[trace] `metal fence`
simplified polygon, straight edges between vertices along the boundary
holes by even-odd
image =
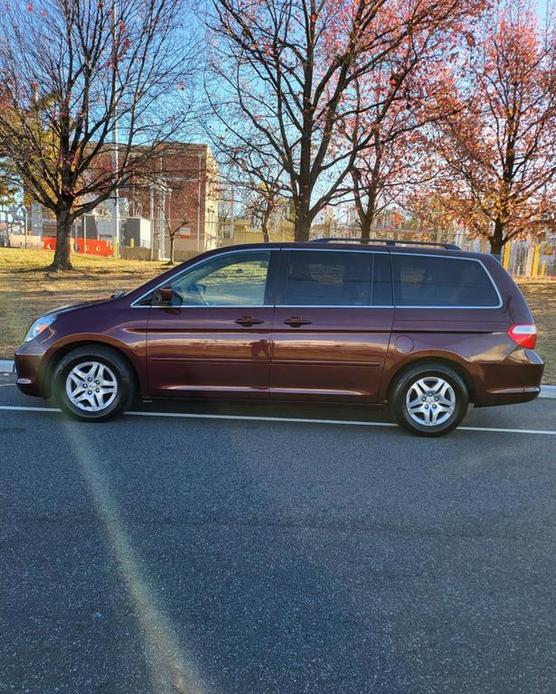
[[[552,238],[539,243],[532,241],[516,241],[508,243],[503,256],[503,263],[507,270],[515,277],[539,278],[547,278],[556,279],[556,238]]]

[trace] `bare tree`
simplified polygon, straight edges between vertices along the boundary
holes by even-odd
[[[268,243],[270,239],[270,222],[280,203],[284,201],[288,190],[283,179],[284,170],[270,157],[264,156],[262,147],[255,144],[253,139],[249,145],[242,142],[234,146],[225,140],[212,138],[226,174],[224,177],[238,192],[244,198],[245,208],[260,225],[264,242]]]
[[[175,242],[178,237],[184,226],[190,223],[189,218],[185,217],[177,224],[172,224],[167,218],[165,224],[170,244],[170,248],[168,265],[175,265],[175,258],[174,260],[175,253]]]
[[[147,176],[149,162],[163,153],[180,134],[191,112],[188,97],[198,49],[180,26],[184,10],[184,0],[36,0],[32,3],[13,0],[3,11],[0,21],[0,69],[3,78],[0,90],[0,149],[9,159],[16,174],[39,202],[54,213],[57,223],[57,243],[52,269],[70,269],[71,226],[74,220],[110,197],[134,176]]]
[[[279,208],[280,204],[284,199],[278,186],[270,187],[266,183],[261,183],[246,190],[246,209],[261,229],[264,243],[270,242],[270,233],[272,220]]]
[[[347,192],[346,182],[358,153],[370,141],[371,133],[363,131],[356,142],[340,141],[337,134],[342,120],[353,117],[354,100],[347,97],[357,78],[369,72],[399,46],[403,40],[423,27],[454,20],[479,7],[482,0],[423,0],[395,4],[380,0],[260,0],[247,4],[241,0],[213,0],[214,14],[210,24],[215,36],[211,66],[221,85],[218,92],[210,94],[225,135],[258,148],[261,154],[283,171],[295,211],[295,238],[300,241],[308,238],[311,225],[320,210],[336,201]],[[369,106],[365,100],[356,108],[364,110]]]

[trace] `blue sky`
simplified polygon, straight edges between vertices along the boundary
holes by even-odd
[[[542,20],[546,17],[547,11],[550,5],[554,11],[554,0],[537,0],[537,11]]]

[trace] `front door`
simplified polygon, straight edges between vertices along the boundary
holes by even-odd
[[[288,252],[282,273],[284,288],[282,294],[278,296],[274,319],[271,371],[271,397],[288,397],[293,394],[311,399],[375,400],[378,394],[389,343],[393,319],[390,261],[388,253],[368,251],[316,250],[299,248]]]
[[[172,290],[172,306],[151,306],[148,324],[147,350],[150,392],[154,396],[181,396],[189,394],[208,397],[225,393],[229,396],[269,396],[270,345],[273,307],[267,293],[267,281],[271,253],[267,251],[253,251],[246,250],[219,254],[194,265],[168,283]]]

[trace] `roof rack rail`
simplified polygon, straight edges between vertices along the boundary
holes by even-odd
[[[440,247],[451,250],[461,250],[460,246],[450,243],[426,241],[412,241],[385,239],[374,238],[370,239],[339,237],[322,237],[320,238],[310,239],[310,243],[358,243],[363,244],[376,243],[383,244],[387,246],[405,245],[414,246],[433,246]]]

